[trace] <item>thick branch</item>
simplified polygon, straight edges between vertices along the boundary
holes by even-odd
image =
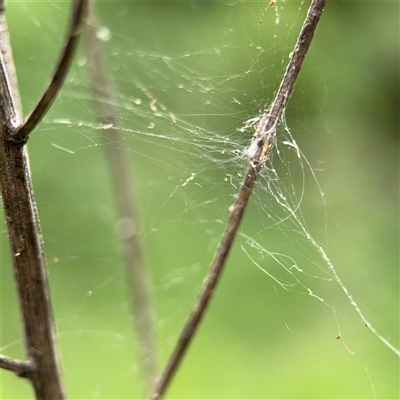
[[[82,27],[81,21],[87,5],[87,0],[74,0],[74,4],[73,8],[71,21],[69,30],[67,35],[67,39],[62,51],[54,73],[46,89],[35,107],[20,128],[14,132],[11,139],[15,142],[26,142],[30,134],[36,127],[44,117],[56,98],[58,93],[61,88],[72,61]]]
[[[14,127],[15,110],[11,95],[2,57],[0,61],[0,122],[0,175],[2,202],[7,224],[18,294],[22,315],[28,357],[36,367],[34,372],[29,377],[33,384],[37,399],[64,399],[65,395],[61,377],[58,349],[47,278],[47,270],[40,227],[37,216],[37,211],[33,196],[27,159],[23,146],[10,141],[9,137]]]
[[[19,133],[15,136],[22,117],[18,91],[10,44],[8,38],[5,21],[1,20],[0,55],[0,184],[2,203],[6,219],[15,276],[24,329],[24,334],[29,362],[21,362],[1,356],[1,366],[12,370],[30,379],[34,388],[36,398],[40,400],[61,400],[66,397],[62,376],[58,344],[50,295],[44,249],[38,214],[34,198],[25,143],[31,130],[34,129],[53,101],[65,74],[77,37],[79,19],[86,0],[75,1],[74,13],[75,21],[72,25],[68,44],[55,75],[40,102]],[[5,4],[3,0],[0,3],[0,12]]]
[[[313,0],[308,12],[285,73],[277,93],[269,111],[264,114],[258,126],[251,145],[249,149],[250,163],[248,167],[234,205],[231,210],[228,222],[208,274],[203,284],[200,294],[184,327],[167,365],[153,392],[152,399],[159,399],[163,396],[191,341],[210,301],[224,266],[248,202],[264,162],[267,158],[272,144],[276,134],[276,130],[292,93],[301,67],[313,38],[314,33],[327,0]]]
[[[32,374],[35,370],[34,364],[28,361],[19,360],[5,356],[6,355],[0,355],[0,368],[6,369],[14,372],[19,376],[23,377],[27,377]]]
[[[158,367],[158,361],[155,336],[155,325],[150,293],[149,280],[144,263],[138,228],[134,182],[130,166],[130,161],[124,145],[124,139],[118,126],[115,108],[113,104],[112,88],[103,59],[99,41],[96,36],[95,17],[93,10],[94,1],[91,1],[89,9],[88,19],[85,32],[85,46],[90,76],[101,121],[106,130],[107,138],[106,148],[108,155],[112,181],[114,185],[118,208],[121,227],[121,235],[124,251],[134,319],[141,367],[142,367],[146,394],[149,394],[154,384]]]

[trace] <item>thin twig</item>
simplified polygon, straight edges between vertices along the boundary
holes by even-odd
[[[35,370],[34,364],[33,363],[29,361],[25,361],[16,359],[3,355],[0,354],[0,368],[1,368],[15,372],[18,376],[25,377],[27,377],[32,374]]]
[[[155,321],[151,299],[150,280],[144,264],[142,247],[140,241],[133,176],[131,172],[130,160],[124,144],[124,139],[119,128],[116,111],[113,105],[112,86],[109,79],[100,46],[99,40],[96,36],[94,2],[90,0],[85,35],[85,48],[90,76],[102,124],[105,128],[106,138],[106,147],[119,213],[119,218],[121,225],[121,235],[126,263],[126,268],[131,298],[131,306],[135,324],[139,355],[146,395],[150,394],[158,372],[158,358],[155,335]]]
[[[298,75],[313,38],[314,34],[327,0],[313,0],[308,12],[278,91],[270,108],[261,119],[248,152],[251,159],[235,202],[232,208],[227,225],[207,276],[204,282],[198,298],[184,327],[167,365],[153,392],[152,399],[159,399],[163,396],[189,345],[206,310],[224,266],[239,226],[247,204],[263,165],[267,158],[275,137],[277,128],[293,91]]]
[[[5,7],[4,0],[1,0],[0,5],[0,33],[1,43],[0,41],[1,52],[3,59],[4,66],[8,79],[10,90],[11,95],[13,100],[16,112],[16,120],[15,122],[18,127],[21,124],[23,116],[22,115],[22,108],[20,96],[18,87],[17,76],[15,68],[11,46],[6,44],[10,42],[8,28],[4,15]]]
[[[62,51],[54,73],[48,85],[37,104],[20,128],[14,132],[11,139],[15,142],[26,142],[30,134],[40,122],[47,112],[56,98],[58,93],[61,88],[73,58],[78,41],[82,26],[81,22],[87,5],[87,0],[74,0],[71,22],[69,30],[67,34],[67,39]]]

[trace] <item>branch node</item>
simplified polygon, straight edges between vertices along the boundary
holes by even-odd
[[[77,44],[79,35],[82,29],[82,20],[87,7],[87,0],[75,0],[73,8],[71,20],[66,42],[62,48],[60,57],[55,69],[55,71],[47,87],[42,94],[40,99],[33,110],[28,116],[23,124],[12,135],[11,140],[17,143],[26,143],[28,137],[41,121],[46,114],[56,98],[63,84],[72,61]]]
[[[9,142],[11,142],[16,145],[20,145],[22,147],[26,145],[29,139],[29,134],[25,135],[24,133],[20,133],[22,126],[21,126],[15,130],[8,138]]]
[[[2,368],[16,373],[17,376],[30,379],[32,375],[36,372],[36,368],[35,364],[33,360],[27,361],[15,359],[4,355],[0,355],[0,368]]]

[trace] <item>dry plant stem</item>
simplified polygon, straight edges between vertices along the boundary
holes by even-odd
[[[17,125],[20,125],[22,121],[22,107],[19,92],[16,73],[14,63],[7,24],[3,14],[5,10],[4,5],[4,0],[1,0],[0,11],[0,35],[1,40],[0,45],[0,49],[3,59],[5,70],[7,74],[9,81],[9,85],[11,94],[14,104],[16,111],[16,121]]]
[[[66,397],[62,377],[59,350],[50,296],[44,249],[38,214],[34,198],[25,143],[27,136],[18,142],[13,140],[22,120],[22,115],[12,54],[5,21],[1,15],[0,60],[0,184],[3,207],[6,219],[16,282],[23,323],[26,346],[29,361],[18,361],[5,356],[0,356],[0,366],[13,371],[31,381],[37,400],[61,400]],[[0,0],[0,10],[4,11],[4,1]],[[42,117],[52,102],[49,102],[44,112],[42,107]],[[75,19],[77,7],[75,7]]]
[[[25,377],[26,377],[33,373],[35,369],[34,364],[28,361],[19,360],[8,357],[4,355],[0,355],[0,368],[6,369],[15,372],[18,376]]]
[[[269,110],[265,112],[258,126],[249,150],[250,162],[235,202],[232,208],[227,225],[207,276],[203,284],[200,294],[184,327],[168,363],[153,392],[152,399],[160,399],[164,394],[192,339],[208,305],[224,266],[249,199],[255,185],[263,164],[267,158],[271,146],[276,134],[276,130],[290,98],[301,67],[313,38],[314,33],[327,0],[313,0],[309,9],[307,15],[285,73],[275,98]]]
[[[36,127],[44,117],[56,98],[61,88],[72,61],[82,27],[81,21],[87,6],[87,0],[74,0],[71,23],[67,35],[67,40],[63,48],[58,62],[56,66],[55,71],[48,85],[37,104],[25,121],[22,126],[13,133],[12,138],[15,142],[26,142],[30,134]]]
[[[42,237],[37,215],[36,205],[34,201],[27,158],[22,144],[17,144],[11,141],[10,137],[15,127],[15,119],[16,113],[9,89],[9,85],[2,58],[0,64],[0,94],[1,98],[0,113],[0,175],[2,202],[6,218],[16,281],[24,328],[26,346],[29,359],[35,370],[27,376],[32,382],[37,399],[65,399],[65,393],[62,378],[54,319],[51,307],[46,264],[44,254]]]
[[[113,106],[112,85],[109,79],[102,55],[99,40],[96,36],[96,22],[93,7],[95,2],[89,1],[89,10],[85,32],[85,48],[90,75],[102,124],[106,131],[104,132],[112,180],[117,201],[121,226],[121,235],[126,263],[126,267],[131,298],[132,312],[134,318],[140,362],[146,395],[150,393],[156,377],[158,366],[158,357],[155,336],[155,321],[151,299],[151,293],[148,276],[143,259],[143,254],[138,231],[138,227],[134,186],[129,157],[124,144],[124,140],[118,127],[115,107]]]

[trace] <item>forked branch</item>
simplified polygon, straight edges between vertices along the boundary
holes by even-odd
[[[56,98],[58,93],[61,88],[72,61],[78,41],[82,26],[81,22],[87,6],[87,0],[74,0],[74,4],[73,8],[71,21],[66,42],[62,50],[53,75],[47,87],[33,110],[19,129],[13,134],[11,139],[17,143],[23,143],[27,141],[30,134],[36,127],[44,117]]]
[[[251,145],[248,151],[250,162],[246,172],[235,202],[231,209],[229,218],[221,240],[197,300],[176,344],[168,363],[154,389],[152,397],[153,400],[160,399],[165,392],[183,358],[184,355],[205,312],[219,279],[238,229],[245,210],[263,165],[267,158],[276,135],[276,131],[294,88],[299,73],[313,38],[313,37],[327,0],[313,0],[309,9],[276,96],[272,104],[262,117],[257,128]]]
[[[21,361],[0,355],[0,367],[10,370],[30,380],[34,389],[37,400],[63,400],[66,396],[62,374],[58,343],[48,281],[48,274],[38,213],[34,197],[26,148],[25,143],[31,130],[35,128],[52,103],[60,87],[72,57],[72,52],[75,47],[82,13],[87,0],[75,0],[73,18],[67,45],[55,74],[44,95],[22,129],[18,131],[19,124],[22,119],[16,76],[4,16],[0,15],[0,144],[0,185],[2,204],[6,220],[11,253],[24,330],[26,350],[29,361]],[[0,14],[4,9],[4,0],[0,0]]]

